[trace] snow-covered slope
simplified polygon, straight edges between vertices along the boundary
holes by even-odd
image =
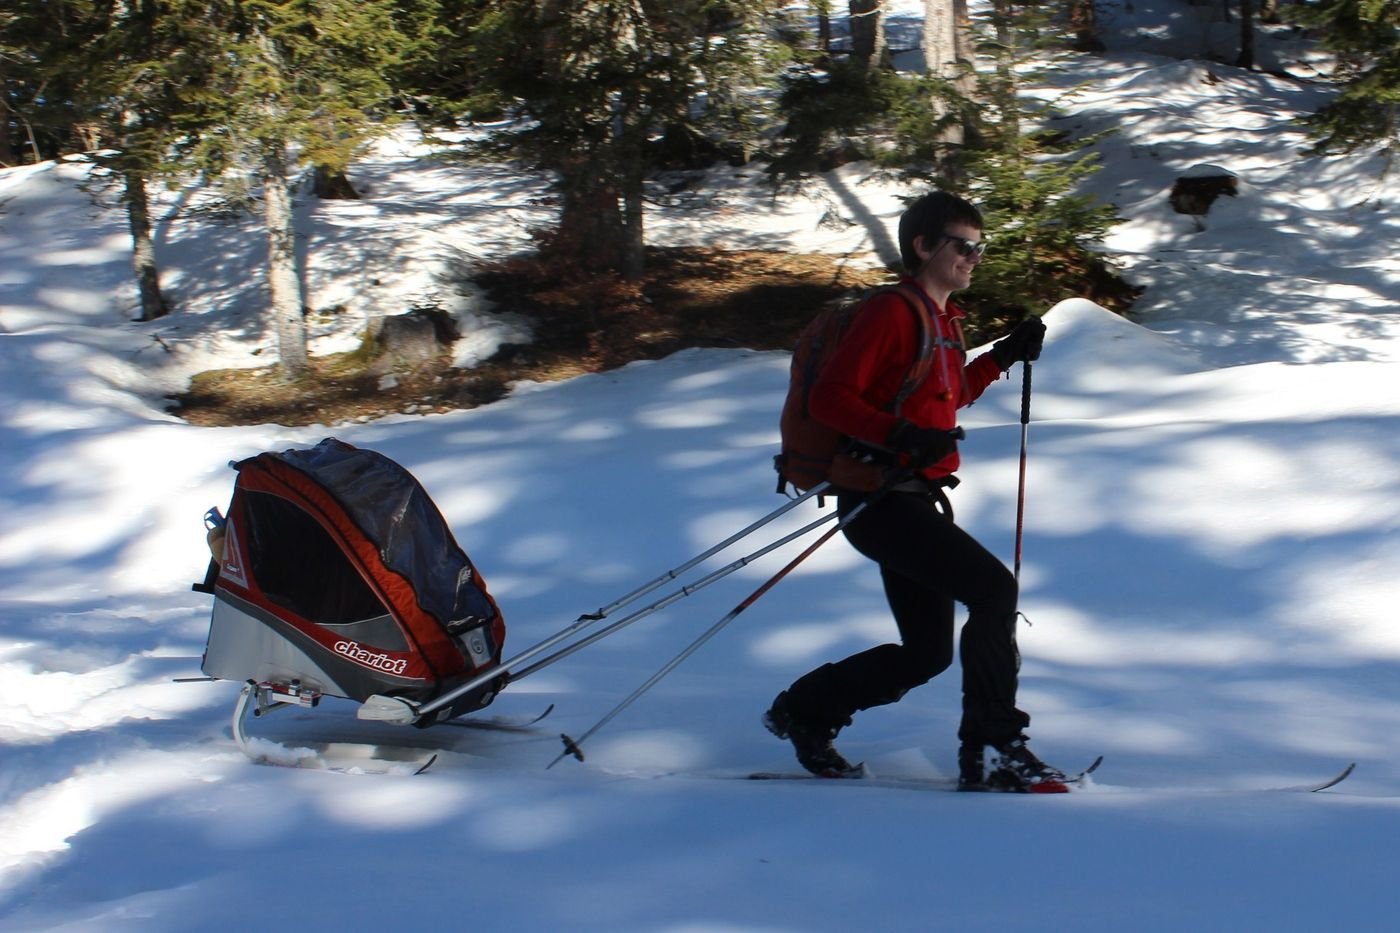
[[[1123,48],[1075,66],[1084,87],[1069,118],[1089,128],[1116,124],[1097,183],[1128,218],[1109,244],[1149,288],[1134,322],[1074,299],[1049,311],[1046,352],[1034,368],[1025,554],[1022,698],[1039,752],[1069,769],[1106,755],[1093,787],[1062,799],[961,795],[836,784],[766,784],[728,778],[794,764],[757,718],[778,690],[810,666],[894,636],[874,568],[834,541],[587,744],[588,760],[544,767],[562,751],[557,733],[581,734],[781,565],[791,547],[507,689],[490,712],[523,717],[556,706],[534,734],[407,729],[358,722],[344,701],[254,722],[254,735],[341,758],[440,759],[426,775],[364,775],[252,765],[231,746],[228,723],[237,684],[172,682],[198,673],[210,601],[188,589],[207,561],[200,516],[231,492],[228,460],[335,436],[396,458],[424,483],[483,572],[507,616],[509,654],[535,643],[777,507],[770,465],[788,361],[780,354],[701,349],[559,384],[521,386],[508,400],[474,411],[327,428],[195,428],[163,414],[154,398],[200,367],[257,363],[256,225],[175,212],[188,193],[169,194],[159,236],[184,310],[166,323],[134,325],[120,213],[76,190],[85,169],[71,163],[0,171],[0,926],[8,930],[237,930],[251,925],[379,930],[414,925],[492,930],[1334,929],[1383,927],[1395,915],[1390,866],[1400,801],[1400,640],[1391,619],[1400,594],[1400,398],[1397,394],[1394,182],[1376,182],[1367,164],[1300,159],[1289,119],[1314,92],[1281,79],[1170,61]],[[535,180],[427,160],[416,142],[385,144],[359,170],[394,201],[301,206],[316,306],[348,309],[321,319],[320,349],[336,347],[374,305],[409,304],[445,284],[454,256],[509,247],[535,217]],[[652,223],[672,239],[878,252],[886,247],[899,199],[854,166],[826,180],[826,192],[778,202],[736,173],[716,180],[731,208],[708,218],[677,211]],[[968,411],[958,519],[1009,561],[1015,512],[1020,386],[1015,372]],[[955,670],[846,729],[840,748],[882,774],[950,775],[960,691]],[[1245,186],[1197,226],[1165,205],[1173,178],[1201,161],[1228,166]],[[1354,759],[1356,775],[1321,796],[1260,791],[1328,775]],[[818,221],[833,208],[858,221],[838,232]],[[788,529],[817,513],[807,506],[777,524]]]

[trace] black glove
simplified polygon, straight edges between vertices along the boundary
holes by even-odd
[[[927,465],[939,462],[957,450],[957,439],[963,435],[960,429],[949,431],[944,429],[919,427],[901,418],[887,436],[887,446],[898,454],[906,457],[917,465]]]
[[[1001,370],[1005,371],[1018,361],[1033,361],[1039,358],[1042,348],[1046,327],[1040,318],[1032,316],[1024,319],[1004,338],[993,345],[991,354]]]

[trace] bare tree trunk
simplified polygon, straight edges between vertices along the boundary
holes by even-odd
[[[1097,0],[1071,0],[1070,13],[1070,23],[1074,34],[1073,49],[1082,52],[1103,52],[1107,47],[1099,36],[1097,22]]]
[[[336,199],[353,200],[360,200],[360,195],[344,172],[339,170],[332,169],[324,165],[317,165],[314,169],[313,178],[314,192],[317,197],[324,200]]]
[[[870,70],[881,67],[885,64],[887,53],[884,24],[881,12],[882,0],[849,0],[850,28],[852,40],[852,60]]]
[[[307,344],[300,283],[296,268],[295,235],[290,194],[288,186],[285,147],[279,143],[267,143],[263,148],[262,176],[267,234],[269,249],[268,278],[274,327],[277,336],[279,361],[284,378],[293,382],[305,375],[308,365]]]
[[[956,0],[925,0],[925,14],[922,41],[926,74],[956,83],[959,71],[958,58],[959,53]],[[961,145],[965,139],[964,128],[960,120],[950,121],[942,135],[943,141],[953,145]],[[934,120],[946,120],[950,114],[950,108],[942,98],[935,95],[930,102]]]
[[[952,0],[953,10],[953,44],[955,71],[953,78],[955,86],[966,98],[971,99],[976,91],[976,79],[973,68],[975,53],[972,29],[967,0]]]
[[[628,179],[624,196],[624,238],[623,259],[621,272],[625,281],[640,281],[645,271],[645,250],[643,184],[641,176]]]
[[[629,90],[618,95],[613,147],[619,177],[622,229],[620,273],[625,281],[639,281],[645,273],[644,193],[646,122],[643,117],[641,104],[635,92]]]
[[[1254,0],[1240,0],[1240,11],[1241,27],[1240,50],[1237,65],[1246,69],[1253,70],[1255,66],[1255,17]]]
[[[606,178],[593,158],[581,156],[568,165],[559,166],[561,203],[560,215],[553,249],[583,269],[620,269],[624,252],[625,227],[619,206],[622,195],[614,183]]]
[[[79,151],[86,152],[91,152],[102,148],[103,143],[102,128],[95,123],[84,121],[71,123],[70,131],[74,142],[77,146]]]
[[[1014,13],[1011,0],[992,0],[994,32],[1002,54],[996,55],[997,90],[1001,111],[1001,134],[1008,151],[1019,152],[1021,137],[1017,103],[1017,81],[1014,65],[1017,55],[1017,38],[1013,21]]]
[[[149,214],[149,205],[145,176],[138,172],[128,169],[123,174],[125,189],[123,197],[127,207],[129,226],[133,244],[133,263],[141,301],[140,321],[150,321],[166,315],[170,309],[161,292]]]
[[[11,128],[11,112],[8,101],[8,94],[0,91],[0,166],[9,167],[18,164],[17,152],[14,142],[14,134]],[[2,59],[0,59],[0,87],[3,87],[5,76]]]
[[[953,0],[925,0],[925,14],[922,38],[926,74],[943,77],[950,77],[956,60],[954,15]]]

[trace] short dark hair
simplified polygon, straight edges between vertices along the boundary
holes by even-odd
[[[902,262],[907,272],[912,275],[918,272],[921,262],[914,247],[914,240],[920,236],[930,238],[944,234],[949,224],[960,223],[973,227],[979,231],[983,230],[983,219],[977,208],[966,199],[941,191],[934,191],[921,196],[911,203],[900,217],[898,235]]]

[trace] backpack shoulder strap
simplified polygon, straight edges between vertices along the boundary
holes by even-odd
[[[927,378],[933,364],[934,352],[939,341],[936,327],[926,297],[908,285],[898,284],[884,287],[877,291],[895,293],[901,296],[914,313],[920,329],[919,350],[893,402],[892,412],[898,416],[903,404]]]

